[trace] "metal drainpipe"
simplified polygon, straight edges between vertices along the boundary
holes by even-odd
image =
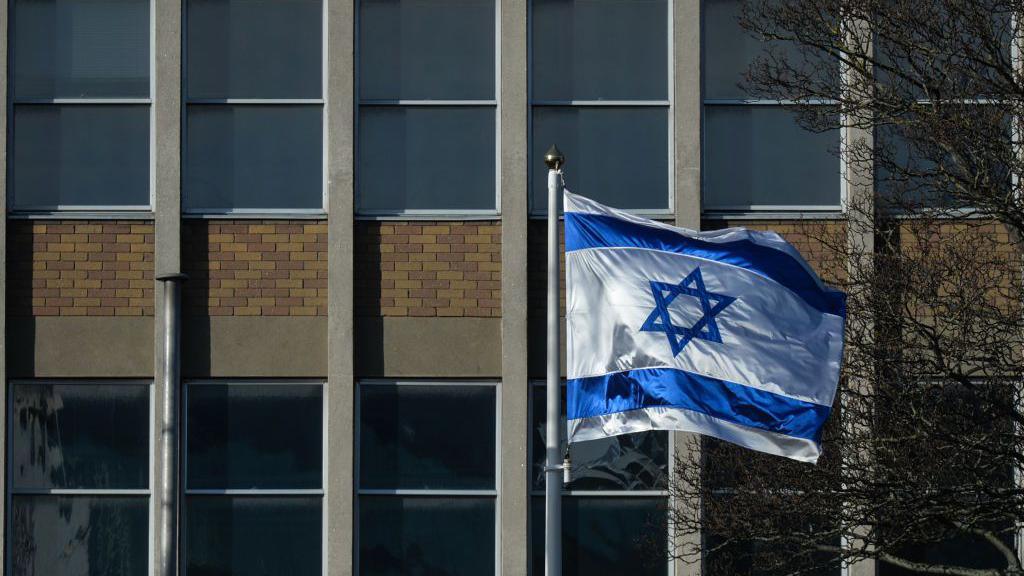
[[[163,368],[164,402],[160,425],[162,446],[164,457],[162,464],[160,499],[162,526],[159,550],[159,576],[178,576],[179,492],[180,437],[179,433],[180,395],[181,285],[188,278],[184,273],[159,275],[156,279],[163,283],[163,314],[164,328],[163,333],[164,345]]]

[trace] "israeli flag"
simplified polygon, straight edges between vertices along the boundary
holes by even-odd
[[[567,192],[564,197],[567,319],[567,418],[570,443],[647,430],[679,430],[705,434],[755,450],[813,463],[819,458],[822,428],[830,412],[839,377],[845,316],[845,293],[827,287],[792,246],[775,233],[734,228],[708,232],[696,232],[637,217]]]

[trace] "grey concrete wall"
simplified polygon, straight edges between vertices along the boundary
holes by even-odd
[[[701,50],[701,0],[674,0],[673,7],[673,109],[674,127],[673,136],[674,162],[673,166],[675,217],[675,225],[696,230],[700,229],[701,202],[702,129]],[[678,457],[685,459],[699,455],[699,439],[695,434],[675,432],[673,436],[674,451]],[[704,569],[700,563],[692,564],[676,561],[674,568],[676,576],[699,576]],[[701,513],[699,502],[686,502],[676,501],[671,504],[684,513],[696,515]],[[699,537],[677,535],[673,544],[677,546],[691,546],[699,543]]]
[[[182,17],[182,0],[158,0],[153,3],[154,15],[153,93],[151,149],[155,152],[151,178],[154,186],[155,234],[155,276],[181,272],[180,233],[181,192],[180,187],[181,138]],[[150,330],[151,367],[149,373],[154,379],[155,415],[163,414],[165,389],[162,383],[164,350],[162,335],[166,319],[162,307],[164,287],[162,282],[155,281],[155,318]],[[154,421],[153,495],[161,494],[160,473],[164,460],[161,439],[162,426]],[[159,552],[162,533],[162,515],[161,508],[154,495],[153,550]],[[153,562],[154,575],[160,576],[160,563],[158,559]]]
[[[527,130],[529,113],[527,85],[527,0],[500,0],[500,59],[501,91],[500,95],[502,252],[502,317],[500,322],[501,474],[499,487],[500,541],[500,566],[503,575],[526,575],[529,563],[528,550],[529,471],[528,450],[530,439],[528,416],[529,389],[527,367],[528,332],[527,327],[528,292],[527,287],[527,187],[528,149]]]
[[[152,378],[154,367],[154,320],[148,317],[15,317],[8,324],[8,378],[56,377],[114,377]]]
[[[447,318],[386,317],[382,318],[357,318],[355,325],[355,373],[360,377],[435,377],[439,378],[472,377],[498,378],[502,372],[502,333],[501,320],[494,318]]]
[[[326,526],[325,555],[327,574],[334,576],[351,575],[354,571],[354,525],[355,521],[353,493],[354,447],[354,404],[355,390],[353,318],[354,294],[353,290],[354,140],[354,51],[355,1],[327,0],[326,102],[328,193],[328,304],[327,345],[330,352],[327,361],[327,445]]]
[[[327,317],[283,317],[219,316],[215,317],[184,317],[182,344],[183,353],[182,372],[185,378],[257,377],[324,377],[327,373]]]

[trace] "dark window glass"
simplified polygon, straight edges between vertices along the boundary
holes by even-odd
[[[610,497],[578,497],[563,498],[562,524],[563,532],[563,572],[565,576],[600,574],[604,576],[664,576],[667,572],[666,498]],[[544,576],[544,497],[533,497],[532,502],[532,576]]]
[[[452,107],[444,106],[415,107],[365,106],[360,109],[358,166],[359,172],[358,209],[363,212],[397,212],[407,210],[492,210],[496,209],[495,182],[495,111],[493,106]]]
[[[14,489],[141,489],[149,486],[149,389],[148,385],[38,384],[13,384],[11,400],[11,479]]]
[[[188,426],[187,435],[188,489],[218,488],[305,489],[321,488],[322,481],[322,387],[318,385],[283,384],[279,385],[259,384],[207,385],[189,385],[187,402]]]
[[[187,88],[189,98],[322,98],[322,0],[187,0]]]
[[[534,100],[668,100],[668,40],[669,22],[668,3],[664,0],[533,0],[532,5],[532,90]]]
[[[705,182],[704,209],[739,210],[778,207],[839,207],[841,194],[840,163],[837,153],[840,139],[838,130],[815,134],[799,126],[791,111],[776,106],[705,106]]]
[[[12,79],[15,98],[78,98],[133,97],[144,98],[149,96],[150,40],[150,0],[15,0],[12,4]]]
[[[364,489],[380,488],[393,489],[495,489],[495,436],[496,400],[494,386],[447,385],[371,385],[360,386],[360,487]]]
[[[320,576],[322,571],[322,497],[189,496],[187,500],[185,558],[188,576],[256,575]]]
[[[13,495],[11,499],[9,547],[11,575],[18,576],[146,576],[149,568],[149,497]]]
[[[360,500],[359,545],[360,575],[397,576],[413,574],[456,576],[476,576],[495,572],[495,503],[494,498],[361,496]]]
[[[495,9],[494,0],[362,0],[358,3],[360,23],[359,45],[360,97],[364,99],[391,99],[491,100],[495,98]]]
[[[573,443],[570,447],[572,467],[572,481],[566,488],[572,490],[663,490],[667,488],[668,468],[668,433],[663,431],[650,431],[612,437],[604,439]],[[544,386],[532,386],[533,441],[533,463],[532,484],[534,490],[543,490],[545,485],[544,475],[546,427],[546,390]],[[565,416],[565,389],[563,385],[560,406],[561,415]],[[565,431],[563,426],[560,453],[564,453],[566,444]]]
[[[614,207],[635,210],[668,210],[668,179],[668,107],[533,107],[533,127],[531,156],[532,170],[531,200],[533,213],[546,213],[547,197],[547,170],[542,161],[544,153],[554,142],[570,161],[565,174],[567,188]]]
[[[150,149],[148,105],[15,105],[13,116],[13,159],[12,168],[14,201],[15,209],[43,208],[136,207],[149,206],[149,177]]]
[[[189,105],[188,110],[184,189],[186,207],[193,210],[255,209],[323,209],[322,144],[322,106],[315,105]]]

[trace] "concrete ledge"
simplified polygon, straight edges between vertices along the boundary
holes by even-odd
[[[501,323],[499,318],[382,317],[378,318],[355,318],[355,369],[357,377],[480,377],[497,378],[501,376]]]
[[[203,317],[184,316],[183,321],[183,357],[182,374],[188,378],[217,377],[325,377],[327,372],[327,317],[295,317],[243,316]]]
[[[153,317],[54,317],[12,317],[8,319],[8,375],[14,378],[43,377],[126,377],[153,378]]]

